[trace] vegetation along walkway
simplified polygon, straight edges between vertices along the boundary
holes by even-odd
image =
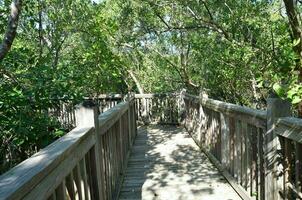
[[[241,199],[224,178],[218,171],[204,154],[200,150],[188,133],[184,129],[173,126],[166,126],[152,125],[154,126],[143,127],[139,128],[138,134],[136,138],[129,158],[128,165],[119,199],[121,200],[128,199],[145,199],[174,200],[178,199],[203,200],[236,200]]]

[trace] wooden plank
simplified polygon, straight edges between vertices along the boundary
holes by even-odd
[[[291,116],[291,111],[290,107],[291,105],[288,101],[277,98],[267,98],[267,131],[265,135],[265,164],[266,162],[265,169],[265,184],[266,192],[265,190],[266,199],[276,199],[276,200],[280,199],[279,187],[281,185],[276,173],[278,169],[278,149],[280,149],[280,145],[278,141],[278,136],[276,132],[276,121],[281,117]]]
[[[113,126],[120,118],[129,108],[129,102],[123,102],[121,103],[120,103],[111,109],[102,114],[98,117],[99,133],[97,134],[105,134],[107,130]]]
[[[228,169],[229,167],[229,163],[230,157],[229,159],[230,151],[230,138],[229,121],[228,116],[224,115],[225,114],[220,113],[220,122],[221,130],[220,128],[221,134],[221,146],[220,148],[218,147],[221,152],[221,162],[224,167]]]
[[[242,164],[241,166],[242,154],[242,134],[241,121],[237,120],[236,121],[235,128],[236,142],[235,149],[236,147],[235,156],[235,166],[236,164],[235,171],[235,179],[236,179],[238,184],[242,183],[241,182],[242,174],[241,176],[241,172]]]
[[[108,99],[113,100],[118,99],[116,100],[120,100],[125,96],[122,94],[99,94],[97,98],[102,100],[103,99]],[[85,99],[87,99],[86,97]]]
[[[258,197],[259,192],[258,189],[258,176],[259,178],[258,167],[259,164],[258,159],[258,143],[259,141],[258,136],[258,132],[256,127],[252,126],[251,129],[251,131],[249,137],[251,145],[251,183],[251,196],[255,198],[253,199],[257,199]]]
[[[95,141],[93,135],[89,135],[91,136],[81,144],[80,143],[77,149],[76,149],[68,155],[68,157],[64,160],[52,171],[34,188],[26,194],[25,195],[24,199],[35,199],[39,196],[43,195],[44,196],[49,196],[52,191],[61,183],[65,176],[66,177],[70,173],[73,168],[85,154],[94,144]]]
[[[301,193],[302,193],[302,145],[298,143],[296,143],[295,154],[296,165],[295,168],[295,178],[296,182],[295,187],[296,185],[296,190]]]
[[[137,99],[146,98],[157,98],[170,97],[168,96],[172,97],[176,97],[177,95],[178,94],[168,93],[158,93],[156,94],[135,94],[135,98]]]
[[[108,171],[108,161],[107,144],[106,140],[107,134],[105,134],[101,136],[101,140],[100,144],[101,148],[101,154],[103,170],[102,169],[101,173],[104,178],[104,183],[103,187],[102,187],[105,199],[109,199],[108,192],[109,194],[109,188]]]
[[[285,117],[279,119],[276,125],[276,129],[275,130],[277,135],[278,135],[296,142],[302,144],[302,124],[301,126],[302,121],[301,119],[290,117]]]
[[[63,200],[67,199],[66,198],[66,193],[65,180],[63,180],[61,184],[60,184],[56,190],[56,199]]]
[[[95,133],[94,135],[96,143],[95,144],[90,150],[90,160],[91,174],[92,174],[91,178],[91,182],[93,194],[92,194],[94,199],[106,199],[105,190],[104,169],[103,153],[102,144],[102,136],[101,136],[99,128],[100,128],[99,124],[98,115],[97,109],[94,109],[94,119]]]
[[[221,163],[221,135],[222,137],[221,132],[221,127],[220,127],[221,125],[220,116],[218,112],[214,112],[214,116],[215,116],[214,120],[215,124],[213,131],[214,131],[216,137],[214,138],[217,138],[215,142],[215,153],[217,158]]]
[[[80,169],[80,173],[82,178],[81,183],[82,183],[81,185],[82,189],[84,192],[85,196],[85,200],[89,200],[91,199],[90,192],[90,188],[88,184],[87,170],[86,165],[86,161],[85,156],[79,163]]]
[[[250,196],[243,187],[237,184],[237,182],[229,173],[220,163],[213,155],[203,148],[201,146],[201,149],[214,164],[218,169],[221,173],[226,179],[233,188],[240,196],[242,199],[247,200],[252,200],[252,198]]]
[[[243,188],[247,189],[247,147],[247,125],[246,123],[242,123],[242,127],[241,125],[242,130],[241,135],[242,133],[242,139],[241,144],[242,142],[241,149],[242,154],[241,167],[241,184],[243,187]]]
[[[241,186],[236,183],[237,181],[229,174],[227,170],[225,170],[217,160],[217,159],[210,154],[206,153],[207,155],[210,159],[212,161],[222,174],[227,180],[236,192],[240,195],[242,199],[247,200],[252,200],[252,199],[249,194],[245,191],[245,189],[241,187]]]
[[[193,139],[187,137],[181,130],[175,128],[168,130],[161,126],[156,126],[154,129],[149,127],[151,137],[139,137],[140,133],[138,135],[139,143],[134,142],[134,147],[138,145],[138,148],[132,148],[132,156],[140,155],[133,160],[128,161],[128,167],[126,171],[126,177],[124,180],[119,199],[148,198],[165,199],[170,196],[173,198],[175,194],[181,194],[182,199],[197,199],[201,197],[203,192],[207,197],[211,197],[206,199],[224,199],[226,194],[218,192],[215,188],[216,184],[223,184],[218,187],[224,187],[223,183],[229,187],[221,175],[217,174],[216,169],[203,154],[199,150],[198,148],[191,148],[186,141],[190,141]],[[212,190],[214,194],[209,193],[207,189],[203,190],[203,188],[207,188],[211,186],[202,184],[210,181],[213,185]],[[189,187],[196,187],[199,192],[193,192]],[[191,170],[189,174],[183,175],[187,170]],[[172,193],[169,189],[175,187],[175,191]],[[186,198],[187,194],[192,194],[191,198]],[[163,148],[161,141],[165,141],[166,143]],[[232,199],[239,199],[238,195],[234,193],[235,197],[237,197]],[[147,191],[151,192],[153,195],[148,196]],[[197,165],[192,163],[192,157]],[[149,157],[151,154],[156,154],[152,157]],[[176,158],[180,162],[174,162]],[[190,177],[191,175],[193,179],[186,179]],[[232,188],[229,192],[234,192]],[[140,148],[144,146],[149,148]],[[200,173],[204,171],[209,173]],[[157,190],[162,190],[162,193],[161,193]],[[143,138],[146,142],[142,142]],[[191,160],[191,162],[187,162],[187,160]],[[151,145],[147,146],[149,142]],[[159,149],[160,147],[164,149]],[[165,194],[165,196],[160,195]]]
[[[81,179],[80,174],[78,169],[78,165],[76,166],[75,167],[72,172],[74,178],[74,182],[75,194],[76,199],[82,200],[81,182]]]
[[[246,142],[246,169],[247,167],[246,174],[246,188],[248,193],[252,196],[252,190],[251,186],[252,178],[251,180],[252,175],[252,171],[251,167],[252,163],[252,150],[251,133],[251,128],[252,128],[250,124],[247,124],[246,135],[245,134]]]
[[[251,124],[256,125],[254,126],[265,128],[266,126],[266,112],[264,111],[253,109],[246,107],[241,106],[220,101],[211,99],[209,98],[201,98],[197,96],[185,94],[185,98],[192,99],[198,101],[204,106],[211,109],[222,113],[227,114],[232,117],[234,117]]]
[[[69,198],[72,199],[76,199],[76,197],[75,190],[76,192],[74,185],[74,181],[73,183],[74,179],[73,172],[72,170],[71,172],[66,178],[66,186],[68,193]]]
[[[229,164],[229,170],[232,176],[234,176],[235,172],[235,122],[234,118],[229,118],[229,125],[230,129],[229,127],[230,135],[230,147]]]
[[[294,165],[293,161],[295,160],[293,156],[294,149],[294,145],[291,140],[287,139],[288,138],[283,138],[284,146],[284,170],[284,197],[287,199],[293,199],[295,195],[299,195],[299,192],[295,194],[293,193],[297,192],[296,188],[294,187],[295,183],[295,182],[292,181],[295,179],[295,175],[296,175],[293,167]],[[301,173],[301,170],[300,172],[297,173]]]
[[[263,200],[265,199],[265,171],[264,154],[264,132],[262,129],[258,128],[258,151],[259,169],[259,176],[258,180],[259,184],[258,183],[259,187],[258,191],[259,191],[258,199]]]

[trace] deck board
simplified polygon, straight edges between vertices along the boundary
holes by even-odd
[[[183,200],[189,199],[194,200],[239,200],[241,199],[204,154],[200,151],[198,147],[183,128],[172,126],[165,126],[153,125],[146,127],[141,127],[135,140],[130,156],[119,198],[121,200]]]

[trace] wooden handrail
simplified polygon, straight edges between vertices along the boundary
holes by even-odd
[[[260,126],[266,126],[266,122],[262,122],[267,119],[267,114],[265,110],[260,110],[249,108],[250,107],[241,106],[234,104],[228,103],[221,101],[208,98],[203,98],[199,96],[197,96],[185,94],[185,98],[194,100],[194,99],[198,101],[203,105],[218,112],[222,112],[231,115],[235,115],[239,117],[245,117],[248,119],[245,119],[251,123],[250,119],[251,120],[255,121],[253,122],[256,124]],[[256,121],[253,120],[258,120]]]
[[[212,99],[206,97],[191,95],[182,91],[182,93],[148,94],[135,94],[138,120],[149,123],[182,122],[194,139],[222,172],[227,178],[236,191],[245,199],[254,199],[256,194],[258,199],[267,199],[276,198],[281,194],[287,196],[290,190],[297,198],[301,198],[302,178],[301,179],[302,163],[302,149],[301,145],[302,121],[296,118],[286,118],[282,117],[282,104],[274,107],[280,115],[272,116],[272,111],[253,109]],[[270,162],[278,159],[276,144],[271,142],[268,135],[278,135],[281,143],[283,165],[285,169],[279,174],[284,174],[284,180],[287,180],[281,192],[277,187],[271,187],[277,179]],[[292,183],[291,180],[295,180],[290,176],[295,176],[298,183]],[[273,174],[269,177],[264,173],[269,173]],[[292,171],[293,167],[295,164],[295,171]],[[295,154],[295,159],[290,157]],[[174,115],[170,113],[174,109]],[[290,163],[294,160],[296,164]]]
[[[279,141],[281,145],[281,155],[282,165],[283,169],[281,173],[283,177],[283,189],[284,190],[280,191],[285,198],[290,199],[302,199],[302,119],[295,118],[291,117],[285,117],[283,118],[279,118],[276,123],[274,130],[279,137]]]
[[[302,119],[300,119],[292,117],[286,117],[284,118],[279,118],[276,124],[276,129],[275,129],[278,135],[298,143],[302,144]]]
[[[112,199],[116,198],[119,186],[129,151],[136,133],[136,123],[134,99],[130,97],[127,102],[123,102],[97,117],[95,116],[96,108],[82,108],[81,113],[89,113],[85,117],[91,117],[90,121],[86,119],[80,125],[64,136],[21,163],[0,177],[0,199],[66,199],[70,198],[91,199]]]
[[[263,111],[249,108],[215,100],[204,97],[183,93],[182,96],[185,109],[184,125],[191,134],[193,138],[200,147],[220,170],[240,196],[244,199],[254,199],[257,195],[257,199],[266,200],[281,198],[290,199],[302,199],[302,120],[297,118],[287,117],[289,112],[289,107],[287,102],[277,99],[271,99],[267,111]]]
[[[280,102],[274,106],[269,106],[267,110],[259,110],[215,100],[205,97],[191,95],[183,92],[181,93],[121,95],[100,95],[98,101],[105,101],[107,111],[97,116],[95,108],[83,108],[89,120],[77,121],[78,127],[47,147],[15,167],[0,177],[0,199],[65,199],[67,194],[71,199],[77,195],[84,199],[88,196],[92,199],[115,199],[118,194],[123,172],[126,166],[127,160],[132,143],[137,131],[136,122],[143,123],[180,124],[184,125],[194,140],[220,170],[240,196],[245,199],[253,199],[268,200],[280,196],[287,198],[302,198],[302,120],[281,114],[287,105]],[[276,186],[277,174],[282,183],[280,187],[271,187],[271,184]],[[283,166],[276,169],[280,171],[275,170],[277,165]],[[281,145],[276,144],[277,140]]]
[[[122,115],[124,115],[127,110],[129,109],[129,102],[123,102],[121,103],[120,103],[99,116],[98,118],[99,122],[99,127],[101,132],[98,134],[103,134],[108,131],[109,128],[120,119]]]
[[[64,160],[72,161],[72,156],[75,156],[73,152],[82,153],[86,151],[92,147],[94,143],[93,134],[94,129],[91,127],[86,128],[78,128],[74,129],[66,135],[40,151],[28,159],[24,161],[0,177],[0,199],[18,199],[22,198],[27,194],[31,192],[37,192],[41,195],[46,195],[47,191],[41,192],[43,191],[35,191],[35,187],[39,186],[40,183],[54,171],[54,169],[61,165]],[[54,179],[58,179],[58,177],[53,177],[53,184],[49,183],[48,189],[52,190],[57,186]],[[70,171],[70,165],[65,168],[63,172]],[[80,155],[74,157],[79,159]],[[82,151],[76,151],[80,149]]]
[[[135,94],[135,98],[139,98],[137,99],[144,98],[148,98],[163,97],[169,97],[176,96],[179,94],[175,93],[156,93],[152,94]]]

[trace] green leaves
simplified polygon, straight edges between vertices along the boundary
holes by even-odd
[[[283,97],[285,93],[285,91],[283,87],[278,83],[275,83],[273,86],[273,90],[275,91],[278,96]]]
[[[123,93],[127,91],[123,77],[123,69],[119,67],[124,64],[109,45],[109,39],[117,27],[116,21],[107,21],[104,17],[105,9],[102,3],[94,5],[90,0],[63,1],[59,0],[29,0],[25,3],[17,36],[11,51],[1,64],[0,85],[0,144],[0,155],[12,157],[7,166],[0,165],[0,173],[12,166],[25,159],[37,150],[44,147],[67,132],[64,124],[60,124],[57,118],[53,117],[50,111],[55,107],[53,100],[59,98],[73,99],[71,103],[76,103],[84,96],[94,96],[100,93],[112,92]],[[0,24],[7,24],[6,16],[0,16]],[[0,11],[5,10],[7,5],[3,6],[0,3]],[[5,30],[0,28],[0,36]]]
[[[297,39],[296,38],[293,42],[293,45],[294,47],[299,45],[300,43],[300,38]]]
[[[279,9],[279,3],[264,1],[200,1],[165,0],[150,1],[132,0],[109,0],[94,5],[91,0],[38,0],[40,1],[28,0],[24,7],[19,31],[12,50],[1,65],[7,73],[1,74],[0,89],[0,136],[4,136],[1,142],[10,141],[18,148],[14,152],[26,152],[29,156],[37,147],[41,147],[66,133],[59,122],[43,112],[54,105],[50,99],[63,97],[79,99],[83,96],[93,96],[103,93],[124,93],[130,90],[137,90],[139,84],[147,92],[165,92],[178,90],[184,87],[197,93],[201,90],[206,90],[212,98],[259,108],[263,108],[269,91],[274,90],[280,97],[290,99],[294,105],[302,101],[302,90],[294,71],[298,57],[292,48],[301,45],[300,39],[291,42],[286,19],[274,10]],[[6,24],[6,16],[0,16],[0,24]],[[1,4],[0,11],[6,12],[7,7]],[[134,78],[129,75],[129,70],[133,72]],[[0,28],[0,35],[6,30]],[[5,150],[0,148],[0,154]]]
[[[285,86],[286,85],[281,86],[279,83],[275,83],[273,86],[273,88],[276,93],[279,97],[289,99],[294,105],[300,103],[302,100],[302,85],[300,84],[292,84]]]
[[[302,98],[298,96],[294,96],[292,100],[292,104],[297,104],[301,102]]]
[[[300,84],[294,84],[289,90],[288,89],[287,96],[292,102],[292,104],[297,104],[301,102],[302,100],[302,85]]]

